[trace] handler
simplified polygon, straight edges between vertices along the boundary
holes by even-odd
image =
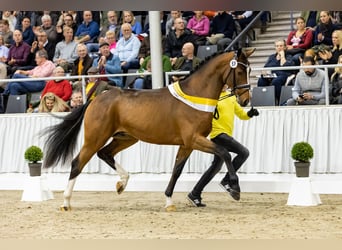
[[[212,122],[212,130],[210,134],[211,140],[216,144],[224,147],[228,151],[229,157],[231,157],[229,152],[237,153],[233,160],[232,164],[236,172],[248,158],[249,154],[249,150],[244,146],[232,137],[234,126],[234,119],[236,114],[241,120],[249,120],[251,117],[260,115],[257,109],[251,108],[247,113],[238,103],[235,95],[232,95],[227,91],[228,85],[225,84],[220,95],[217,107],[214,114],[214,118]],[[208,170],[204,173],[191,192],[187,196],[188,200],[196,207],[202,207],[206,206],[202,201],[201,194],[204,188],[220,170],[223,164],[223,160],[219,156],[215,155],[212,163]],[[236,200],[240,199],[239,193],[235,192],[230,189],[230,177],[228,171],[220,183],[220,186]]]

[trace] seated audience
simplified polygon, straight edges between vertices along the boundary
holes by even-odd
[[[174,25],[175,21],[177,18],[181,18],[184,22],[184,26],[186,27],[187,25],[187,21],[186,19],[182,17],[182,12],[178,10],[171,10],[170,14],[170,18],[167,21],[165,25],[166,35],[166,36],[175,28]]]
[[[99,44],[101,44],[105,42],[109,44],[109,51],[110,49],[111,53],[113,53],[115,48],[116,48],[116,43],[115,32],[112,30],[108,30],[106,33],[104,38],[100,38],[99,40]]]
[[[300,61],[299,58],[303,58],[304,53],[307,49],[311,48],[313,39],[313,34],[311,30],[306,28],[305,27],[305,22],[304,18],[300,17],[299,17],[295,19],[297,29],[290,32],[287,39],[286,43],[287,47],[287,52],[292,55],[295,65],[298,66],[300,65]]]
[[[48,60],[52,61],[54,56],[55,50],[55,44],[52,43],[48,40],[47,35],[42,29],[37,29],[36,33],[37,39],[37,40],[33,42],[31,48],[29,56],[29,63],[28,68],[20,68],[23,69],[32,69],[35,65],[36,67],[35,59],[35,55],[38,50],[42,50],[43,49],[47,52],[48,56]]]
[[[31,47],[25,42],[23,40],[22,32],[19,30],[15,30],[13,33],[14,44],[12,45],[11,46],[9,50],[7,64],[8,64],[7,71],[8,75],[11,76],[18,68],[29,65],[29,60],[28,62]]]
[[[335,24],[332,23],[331,16],[329,12],[330,11],[321,11],[320,14],[320,22],[317,26],[314,33],[314,45],[324,44],[329,46],[333,45],[331,37],[332,37],[332,32],[338,28]]]
[[[2,35],[0,35],[0,63],[1,63],[5,64],[7,61],[8,60],[9,48],[7,48],[4,44],[4,39]]]
[[[77,31],[76,31],[74,40],[78,43],[90,44],[96,42],[97,42],[97,38],[100,32],[99,24],[93,20],[92,12],[90,11],[84,11],[83,14],[83,20],[82,24],[79,25]],[[92,48],[88,48],[89,53],[90,52],[95,52],[90,50]]]
[[[51,76],[55,67],[52,61],[49,62],[47,52],[44,50],[39,50],[36,54],[36,60],[37,66],[31,70],[17,70],[11,79],[39,78],[48,77]],[[34,81],[25,81],[11,82],[7,84],[4,94],[9,95],[19,95],[27,93],[35,92],[39,92],[43,90],[45,86],[45,80],[36,80]]]
[[[286,105],[290,106],[291,105],[320,105],[325,104],[325,82],[324,71],[320,69],[310,68],[307,68],[300,70],[296,77],[294,86],[292,90],[292,97],[287,101]],[[304,66],[315,65],[316,63],[313,57],[304,57],[302,64]]]
[[[56,65],[62,66],[65,72],[70,72],[72,69],[74,61],[76,60],[78,56],[77,54],[76,47],[77,49],[77,44],[73,39],[73,29],[68,26],[64,26],[63,28],[63,32],[64,40],[57,43],[54,54],[53,61]]]
[[[92,66],[93,60],[89,55],[88,52],[87,47],[85,44],[81,43],[77,45],[76,50],[78,57],[74,62],[73,65],[71,75],[76,76],[74,75],[79,75],[79,76],[83,75],[87,75],[87,70]]]
[[[191,18],[189,20],[187,26],[187,28],[191,30],[191,31],[194,36],[194,41],[196,44],[196,46],[203,45],[204,45],[206,41],[206,37],[209,35],[210,23],[209,19],[203,13],[203,11],[194,11],[195,15]]]
[[[174,24],[174,30],[171,31],[167,36],[165,42],[165,55],[169,56],[171,60],[171,63],[174,63],[177,58],[182,56],[182,48],[185,43],[190,42],[194,44],[194,37],[192,33],[189,29],[185,28],[184,20],[181,18],[176,18]]]
[[[49,92],[48,92],[44,95],[43,95],[40,103],[38,107],[38,111],[39,113],[46,112],[66,112],[70,111],[70,108],[66,102],[53,93]]]
[[[22,26],[21,30],[24,43],[25,42],[29,45],[31,46],[35,38],[35,35],[31,25],[31,21],[30,18],[26,17],[23,17],[22,22]]]
[[[336,67],[334,72],[331,77],[331,81],[330,81],[332,88],[331,95],[332,93],[333,100],[330,102],[333,104],[342,104],[342,55],[340,55],[337,63],[341,65],[340,67]]]
[[[281,67],[292,66],[294,65],[291,54],[286,53],[286,44],[285,40],[279,39],[275,41],[275,45],[276,53],[270,55],[264,67]],[[275,96],[277,101],[279,101],[282,86],[286,83],[287,79],[292,73],[290,70],[271,70],[272,74],[275,74],[275,77],[269,78],[267,78],[262,75],[261,76],[258,80],[257,86],[265,86],[274,85],[275,87]]]
[[[53,25],[51,16],[47,14],[44,14],[41,19],[42,23],[42,25],[41,26],[36,28],[35,31],[36,36],[38,36],[40,34],[36,32],[44,31],[50,44],[56,45],[58,37],[56,27],[57,26]]]
[[[64,38],[64,27],[68,27],[72,29],[73,33],[73,35],[75,34],[77,30],[77,26],[75,22],[74,21],[73,15],[69,13],[62,13],[56,26],[57,38],[57,43],[63,40]]]
[[[141,44],[139,40],[132,32],[131,26],[129,23],[125,23],[121,25],[121,30],[123,34],[123,36],[119,39],[113,52],[114,55],[120,57],[121,67],[124,73],[128,73],[128,69],[138,69],[139,67],[138,55],[140,47]]]
[[[90,77],[87,79],[86,84],[86,95],[87,101],[92,100],[98,95],[112,88],[114,88],[105,81],[100,80],[98,76],[99,72],[98,68],[96,67],[90,67],[87,72]],[[80,82],[76,82],[74,88],[82,89],[82,83]]]
[[[182,50],[182,56],[178,58],[177,59],[172,66],[173,71],[174,70],[183,71],[191,71],[195,69],[200,63],[201,59],[195,56],[194,55],[194,46],[193,44],[189,42],[184,44]],[[174,82],[182,79],[186,76],[177,75],[173,75],[172,77],[172,81]]]
[[[13,31],[10,30],[8,21],[6,20],[0,20],[0,34],[3,38],[3,45],[4,45],[9,48],[13,43]]]
[[[13,13],[13,11],[3,11],[2,18],[0,18],[0,19],[5,20],[8,22],[9,28],[11,32],[12,30],[12,33],[15,29],[16,23],[17,23],[17,19]]]
[[[319,56],[322,60],[323,65],[332,64],[337,64],[338,59],[341,54],[342,56],[342,30],[335,30],[332,34],[332,38],[333,48],[334,49],[330,50],[330,47],[325,47],[328,49],[324,50],[319,50],[318,53]],[[329,79],[334,72],[334,69],[332,68],[328,68],[329,77]]]
[[[56,80],[51,80],[47,82],[42,92],[41,96],[44,96],[47,92],[51,92],[53,93],[62,99],[67,102],[70,98],[72,93],[72,88],[71,84],[68,80],[64,79],[54,79]],[[65,71],[64,70],[61,66],[57,66],[53,71],[53,76],[59,77],[63,77],[65,75]]]
[[[99,74],[103,75],[108,74],[121,74],[122,72],[121,68],[120,59],[117,55],[112,54],[109,49],[109,44],[105,42],[101,44],[100,45],[99,51],[100,51],[98,58],[94,58],[92,66],[98,68],[99,70]],[[108,84],[119,87],[123,88],[122,76],[110,76],[108,77],[102,78],[99,80],[103,80],[108,82]]]
[[[75,88],[72,93],[71,98],[69,104],[69,106],[72,108],[70,109],[74,109],[82,105],[83,105],[83,98],[81,89],[77,88]]]
[[[213,18],[212,23],[211,35],[207,37],[207,44],[217,44],[218,48],[219,51],[223,51],[232,41],[234,33],[235,27],[235,23],[232,15],[224,11],[218,11],[216,16]]]
[[[123,14],[122,24],[123,24],[127,23],[131,25],[132,33],[136,35],[136,36],[142,33],[142,26],[140,22],[136,20],[132,11],[123,11],[122,16]],[[123,35],[122,29],[119,36],[122,37]]]

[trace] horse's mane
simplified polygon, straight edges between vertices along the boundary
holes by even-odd
[[[206,58],[199,63],[201,64],[198,64],[195,68],[191,70],[189,74],[185,76],[185,78],[181,80],[184,80],[188,78],[190,76],[195,72],[202,68],[205,65],[213,58],[219,55],[226,53],[225,51],[218,51],[220,52],[216,52],[209,56],[205,57]]]

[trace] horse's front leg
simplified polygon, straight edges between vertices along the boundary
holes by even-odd
[[[171,211],[176,211],[176,208],[172,201],[172,196],[175,186],[176,183],[178,179],[181,174],[185,164],[189,156],[193,150],[194,149],[185,148],[184,146],[180,146],[178,150],[171,178],[170,179],[169,183],[165,192],[166,198],[166,203],[165,207],[166,211],[170,212]]]

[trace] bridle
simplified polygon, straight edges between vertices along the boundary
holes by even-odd
[[[229,86],[227,83],[231,73],[233,73],[233,88],[229,91],[231,92],[230,96],[236,95],[236,90],[241,89],[245,89],[245,91],[244,91],[237,96],[239,96],[243,95],[245,93],[250,90],[251,86],[250,87],[249,76],[250,68],[249,64],[247,64],[240,62],[235,59],[237,57],[235,56],[230,62],[230,70],[227,75],[225,81],[225,83]],[[236,78],[235,69],[239,66],[237,65],[241,65],[245,67],[246,68],[247,80],[247,84],[237,85],[236,84]]]

